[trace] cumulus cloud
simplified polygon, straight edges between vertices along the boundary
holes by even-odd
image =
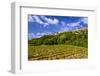
[[[67,23],[62,21],[61,24],[64,28],[68,26],[72,27],[79,26],[80,26],[80,21],[71,23]]]
[[[59,20],[55,18],[54,19],[48,18],[44,16],[41,16],[41,18],[49,24],[58,24]]]
[[[48,26],[52,24],[53,25],[57,25],[59,21],[58,19],[54,18],[55,19],[48,18],[45,16],[38,16],[32,15],[34,16],[29,16],[28,21],[31,22],[35,22],[41,24],[45,27]]]
[[[71,23],[67,23],[62,21],[61,24],[63,26],[60,30],[60,32],[72,30],[75,29],[73,30],[77,29],[82,28],[81,22],[83,22],[84,21],[85,23],[85,19],[83,20],[83,19],[76,22]]]
[[[81,20],[80,21],[86,24],[88,24],[88,18],[81,18]]]
[[[40,24],[44,24],[44,22],[38,17],[40,16],[33,16],[31,17],[35,20],[33,21],[36,22]]]
[[[39,38],[44,35],[46,34],[44,33],[29,33],[28,36],[29,41],[30,40],[34,38]]]
[[[49,26],[49,23],[44,23],[43,25],[44,27]]]
[[[71,27],[80,26],[80,22],[76,22],[72,23],[68,23],[67,26],[73,26]]]
[[[36,15],[32,16],[29,16],[28,19],[29,22],[35,22],[40,24],[44,24],[44,22],[38,17],[40,16],[34,16]]]
[[[41,36],[53,34],[50,32],[39,32],[35,34],[38,36]]]
[[[64,26],[68,25],[63,21],[61,21],[61,25]]]
[[[34,38],[39,38],[45,35],[49,35],[53,33],[49,32],[38,32],[36,33],[29,33],[28,36],[29,41],[30,40]]]
[[[42,36],[47,34],[43,32],[44,33],[38,33],[40,32],[36,33],[37,36]]]
[[[29,15],[28,20],[29,22],[33,22],[34,21],[31,15],[30,17]]]
[[[31,40],[33,38],[37,38],[37,36],[33,33],[29,33],[28,35],[28,39]]]
[[[81,22],[85,23],[83,24],[88,24],[88,18],[81,18],[79,21],[71,23],[67,23],[67,26],[73,26],[71,27],[81,26]],[[64,23],[63,22],[63,24],[64,24]]]

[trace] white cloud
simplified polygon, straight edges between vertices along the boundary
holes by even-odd
[[[53,33],[50,32],[40,32],[42,33],[39,32],[35,34],[38,36],[49,35]]]
[[[76,30],[78,25],[80,28],[80,21],[71,23],[67,23],[62,21],[61,24],[63,26],[60,30],[60,32],[72,30],[74,28],[76,28]]]
[[[80,21],[71,23],[66,23],[62,21],[61,24],[63,26],[72,26],[70,27],[80,26]]]
[[[36,33],[37,36],[38,34],[38,36],[42,34],[40,33]]]
[[[32,17],[34,21],[32,22],[36,22],[40,24],[44,24],[44,22],[38,17],[40,16],[32,16]]]
[[[44,33],[36,33],[37,36],[42,36],[46,34],[47,33],[42,32]]]
[[[47,33],[41,33],[37,32],[39,33],[29,33],[28,36],[29,41],[30,40],[34,38],[40,38],[42,36],[47,35]]]
[[[35,16],[29,16],[29,17],[28,21],[31,22],[36,22],[43,25],[45,27],[51,25],[49,24],[57,25],[59,21],[58,19],[54,18],[55,19],[48,18],[44,16],[37,16],[33,15]]]
[[[41,33],[41,36],[46,35],[46,33]]]
[[[58,24],[58,20],[56,19],[52,19],[48,18],[47,21],[48,23],[53,24]]]
[[[68,23],[67,26],[73,26],[71,27],[80,26],[80,22],[76,22],[72,23]]]
[[[44,26],[45,27],[49,25],[49,23],[44,23],[43,27]]]
[[[50,24],[54,24],[54,25],[58,24],[59,20],[55,18],[54,19],[48,18],[44,16],[40,16],[46,23]]]
[[[66,23],[63,21],[61,21],[61,25],[64,26],[66,26]]]
[[[88,18],[81,18],[81,20],[80,21],[86,24],[88,24]]]
[[[31,15],[30,17],[29,15],[28,20],[29,22],[33,22],[34,21]]]
[[[36,38],[36,35],[34,33],[30,33],[29,32],[28,37],[29,40],[33,38]]]
[[[61,25],[64,26],[70,26],[74,27],[77,26],[81,26],[80,23],[82,22],[86,24],[88,24],[88,18],[81,18],[79,21],[71,23],[67,23],[63,21],[61,21]]]
[[[64,27],[70,26],[71,27],[80,26],[80,21],[71,23],[68,23],[61,21],[61,25]]]
[[[28,36],[29,41],[30,40],[34,38],[39,38],[45,35],[49,35],[53,33],[49,32],[38,32],[36,33],[29,33]]]

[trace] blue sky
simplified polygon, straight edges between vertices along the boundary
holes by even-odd
[[[79,30],[77,29],[87,28],[88,26],[88,18],[86,17],[80,17],[76,16],[78,17],[72,16],[53,16],[39,15],[28,15],[28,38],[30,39],[34,38],[38,38],[44,35],[53,34],[51,33],[61,32],[73,30]]]

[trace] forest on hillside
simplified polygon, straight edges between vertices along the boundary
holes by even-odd
[[[88,30],[86,29],[82,30],[84,29],[81,30],[71,31],[58,33],[50,35],[45,35],[39,38],[34,38],[30,40],[28,40],[28,59],[31,60],[49,60],[64,59],[81,59],[88,58]]]
[[[88,30],[87,29],[84,29],[80,30],[70,31],[58,33],[50,35],[45,35],[39,38],[34,38],[30,40],[28,40],[28,44],[31,45],[35,46],[44,45],[57,45],[61,44],[72,45],[83,47],[87,48],[88,46]]]

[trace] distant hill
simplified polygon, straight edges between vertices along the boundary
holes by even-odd
[[[86,28],[83,29],[70,31],[66,31],[57,33],[50,35],[45,35],[39,38],[31,39],[33,40],[28,40],[29,45],[35,45],[33,46],[42,45],[59,45],[60,44],[73,45],[77,46],[86,47],[87,49],[88,45],[88,29]]]

